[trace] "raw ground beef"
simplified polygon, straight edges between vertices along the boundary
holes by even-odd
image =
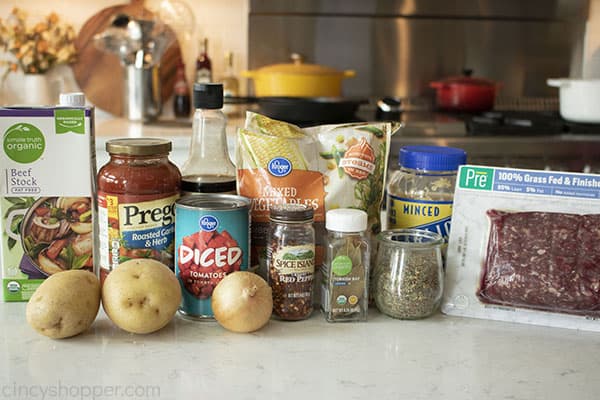
[[[547,311],[600,316],[600,215],[584,215],[542,212],[507,212],[490,209],[487,213],[491,223],[486,259],[481,276],[480,286],[477,295],[481,301],[494,304],[539,309]]]

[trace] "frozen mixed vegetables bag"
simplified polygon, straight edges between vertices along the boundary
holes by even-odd
[[[239,194],[252,199],[251,256],[251,265],[259,270],[260,274],[266,277],[266,257],[265,246],[267,241],[270,205],[281,203],[302,203],[311,205],[315,210],[316,252],[316,266],[322,263],[325,236],[325,212],[335,208],[355,208],[367,211],[369,218],[369,231],[376,234],[380,229],[380,208],[383,197],[390,138],[396,126],[391,123],[354,123],[338,125],[326,125],[302,129],[288,123],[271,119],[248,111],[244,128],[238,131],[237,161]]]

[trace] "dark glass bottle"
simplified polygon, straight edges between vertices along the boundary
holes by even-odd
[[[226,129],[227,120],[222,111],[223,101],[223,86],[219,83],[212,83],[206,84],[194,83],[194,112],[189,156],[182,168],[182,190],[184,195],[192,193],[223,193],[236,194],[236,169],[230,158],[227,144]]]
[[[208,55],[208,39],[204,38],[201,42],[199,55],[196,61],[196,83],[209,83],[213,81],[212,76],[212,63],[210,58]]]
[[[191,101],[190,90],[185,75],[185,65],[180,62],[177,66],[174,88],[174,114],[175,118],[189,118],[191,109]]]

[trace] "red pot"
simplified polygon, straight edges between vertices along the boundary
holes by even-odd
[[[474,78],[470,76],[472,71],[466,69],[463,76],[457,77],[451,77],[441,81],[430,82],[430,87],[436,89],[436,103],[439,108],[453,111],[476,112],[487,111],[493,109],[497,89],[499,88],[500,84],[490,80],[478,78]]]

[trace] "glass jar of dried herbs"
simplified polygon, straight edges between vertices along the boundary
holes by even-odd
[[[370,250],[369,240],[367,234],[368,217],[366,212],[356,209],[335,209],[327,212],[326,216],[327,244],[325,260],[323,266],[322,308],[328,322],[357,321],[366,321],[368,310],[368,293]]]
[[[400,229],[381,232],[378,236],[378,251],[376,263],[373,273],[372,285],[373,295],[377,308],[383,313],[394,318],[405,319],[420,319],[432,315],[438,308],[441,302],[443,291],[443,280],[444,276],[442,254],[443,237],[438,233],[417,229]]]
[[[315,269],[315,231],[313,226],[314,208],[303,204],[280,204],[270,207],[269,240],[267,250],[268,281],[272,289],[273,303],[273,313],[279,318],[285,320],[301,320],[309,317],[313,310],[313,285]]]

